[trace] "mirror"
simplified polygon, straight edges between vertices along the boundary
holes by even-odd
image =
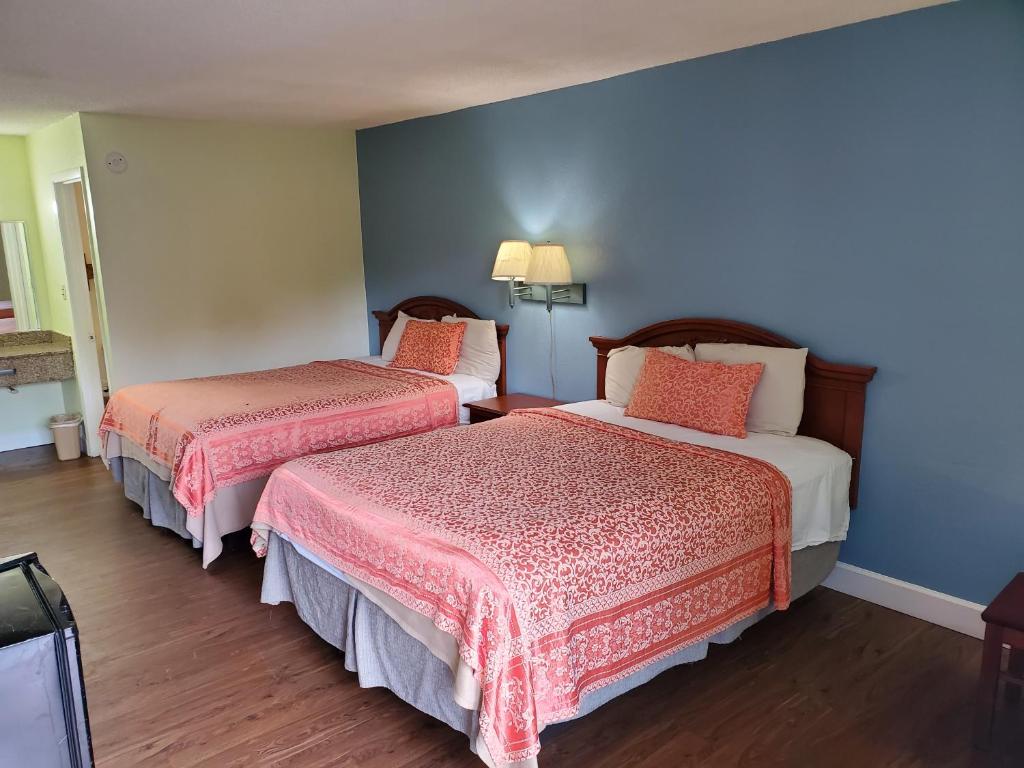
[[[2,221],[0,225],[0,333],[7,333],[41,329],[31,271],[24,221]]]

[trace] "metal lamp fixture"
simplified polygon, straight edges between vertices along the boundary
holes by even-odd
[[[507,281],[509,286],[509,307],[514,308],[516,297],[525,297],[532,294],[532,289],[516,284],[524,279],[528,271],[532,256],[532,248],[529,242],[520,240],[506,240],[501,243],[497,253],[492,271],[492,280]]]
[[[586,303],[586,284],[573,282],[571,268],[564,245],[548,243],[534,245],[522,240],[507,240],[501,242],[495,259],[491,277],[495,280],[509,282],[509,306],[514,308],[516,301],[544,301],[550,313],[553,303],[582,305]]]
[[[573,283],[571,268],[564,246],[559,244],[546,243],[534,246],[532,258],[526,273],[525,282],[530,285],[535,284],[545,285],[546,291],[546,308],[549,313],[552,309],[553,301],[559,299],[568,299],[571,290],[566,287],[554,288],[554,286],[567,286]]]
[[[549,320],[549,367],[553,399],[556,395],[555,331],[552,311],[553,303],[585,304],[585,284],[573,283],[572,271],[564,245],[549,242],[532,246],[527,241],[509,240],[500,244],[492,272],[492,279],[509,282],[509,306],[514,307],[516,299],[545,302]],[[542,287],[543,295],[539,298],[534,291],[534,285]]]

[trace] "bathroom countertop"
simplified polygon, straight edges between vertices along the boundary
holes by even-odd
[[[51,331],[32,331],[0,335],[0,359],[11,357],[33,357],[71,352],[71,339],[67,336]]]
[[[61,381],[74,378],[75,371],[71,340],[68,336],[51,331],[30,331],[0,335],[0,386],[14,387],[26,384],[53,381]]]

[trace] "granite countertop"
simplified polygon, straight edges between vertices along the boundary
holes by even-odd
[[[0,335],[0,359],[15,357],[36,357],[71,352],[71,339],[67,336],[51,331],[29,331],[17,333]]]
[[[0,386],[13,388],[25,384],[66,380],[74,378],[75,370],[70,337],[51,331],[31,331],[0,335]]]

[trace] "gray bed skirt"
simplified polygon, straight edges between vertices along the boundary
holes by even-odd
[[[127,457],[117,456],[109,459],[110,470],[115,480],[123,485],[125,497],[134,502],[142,508],[143,516],[155,526],[167,528],[192,543],[193,547],[198,549],[203,547],[202,541],[198,540],[186,529],[187,511],[173,496],[168,482],[162,479],[138,461]]]
[[[248,529],[251,524],[256,507],[268,478],[264,476],[222,488],[207,503],[200,514],[190,516],[187,511],[172,494],[169,480],[143,459],[120,455],[108,457],[108,464],[115,480],[122,483],[126,497],[140,506],[144,517],[154,525],[170,530],[202,551],[202,566],[207,567],[223,552],[223,537],[231,533]],[[123,440],[120,449],[127,445]]]
[[[390,615],[352,586],[302,555],[290,542],[271,531],[265,564],[261,599],[264,604],[293,603],[300,618],[324,640],[344,653],[344,667],[357,674],[361,687],[385,687],[412,706],[469,736],[470,748],[477,752],[478,730],[477,713],[455,704],[453,674],[448,665],[402,628]],[[705,659],[710,643],[732,643],[743,631],[773,611],[770,607],[725,629],[708,640],[692,644],[630,676],[584,696],[577,718],[585,715],[614,698],[646,682],[671,667]],[[792,595],[794,600],[819,585],[833,568],[838,556],[839,542],[810,547],[794,553]]]

